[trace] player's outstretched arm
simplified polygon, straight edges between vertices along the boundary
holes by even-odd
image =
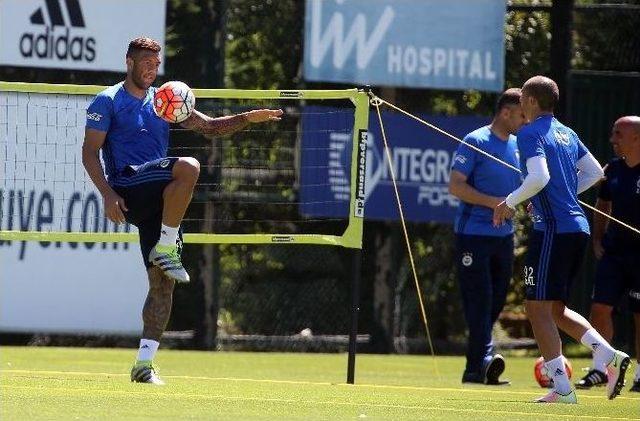
[[[180,123],[182,127],[186,128],[201,134],[206,137],[212,137],[227,136],[243,129],[252,123],[260,123],[270,121],[279,121],[284,112],[279,109],[258,109],[234,115],[215,118],[210,117],[196,110],[184,122]]]

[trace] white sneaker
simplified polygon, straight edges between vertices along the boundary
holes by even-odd
[[[609,399],[614,399],[620,392],[624,385],[624,379],[626,371],[630,364],[630,357],[624,352],[616,350],[614,356],[606,367],[608,380],[607,385],[607,395]]]
[[[537,399],[533,402],[540,403],[558,403],[573,404],[577,404],[577,399],[576,395],[575,390],[571,390],[571,392],[565,395],[560,394],[560,393],[553,389],[548,393],[548,394]]]

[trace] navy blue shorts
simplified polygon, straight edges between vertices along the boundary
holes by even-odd
[[[112,188],[123,198],[128,209],[124,214],[127,221],[138,228],[142,255],[145,266],[148,268],[153,266],[148,260],[149,253],[159,240],[162,220],[163,202],[163,192],[165,188],[173,179],[172,170],[175,163],[180,158],[164,158],[145,163],[137,166],[128,166]],[[179,230],[177,243],[180,253],[182,249],[182,230]]]
[[[592,298],[592,302],[608,305],[614,307],[618,304],[622,296],[627,294],[631,311],[635,313],[640,313],[640,271],[638,271],[637,266],[640,261],[640,251],[634,251],[627,253],[606,251],[598,263]]]
[[[551,232],[534,230],[530,233],[528,253],[525,260],[524,275],[525,294],[527,300],[568,302],[572,283],[579,273],[581,268],[589,235],[584,232],[555,234]]]

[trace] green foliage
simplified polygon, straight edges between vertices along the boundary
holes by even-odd
[[[225,85],[229,88],[250,89],[294,89],[298,82],[298,71],[302,58],[302,33],[304,2],[296,0],[230,0],[227,29]]]
[[[309,327],[314,334],[347,334],[349,321],[349,300],[350,274],[349,265],[341,255],[342,249],[320,246],[267,246],[227,245],[221,247],[221,268],[223,275],[221,289],[221,307],[227,333],[247,333],[269,335],[293,335]]]
[[[165,80],[175,79],[183,81],[193,87],[203,87],[210,88],[221,87],[224,68],[218,57],[223,57],[221,50],[224,46],[223,39],[224,34],[222,25],[226,6],[226,0],[169,0],[167,12],[166,47],[165,53],[167,62]]]
[[[616,71],[637,71],[640,67],[640,39],[637,34],[640,26],[640,7],[633,9],[623,8],[611,9],[606,13],[594,10],[580,10],[575,12],[574,24],[575,28],[574,47],[575,52],[572,62],[572,68],[583,70],[594,69]],[[637,7],[639,2],[635,2]]]
[[[529,77],[539,74],[548,74],[550,69],[550,53],[551,27],[549,14],[545,12],[512,12],[507,13],[505,28],[505,86],[510,87],[520,87]]]

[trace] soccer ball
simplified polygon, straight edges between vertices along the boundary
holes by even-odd
[[[180,123],[187,119],[193,111],[195,106],[195,97],[191,89],[185,83],[178,81],[170,81],[165,83],[157,89],[154,95],[154,111],[157,116],[170,123]]]
[[[536,380],[540,387],[547,388],[553,387],[553,382],[552,378],[548,375],[547,370],[544,364],[545,362],[543,357],[539,357],[536,361],[534,367],[534,376]],[[569,378],[573,377],[572,376],[572,365],[564,356],[565,370]]]

